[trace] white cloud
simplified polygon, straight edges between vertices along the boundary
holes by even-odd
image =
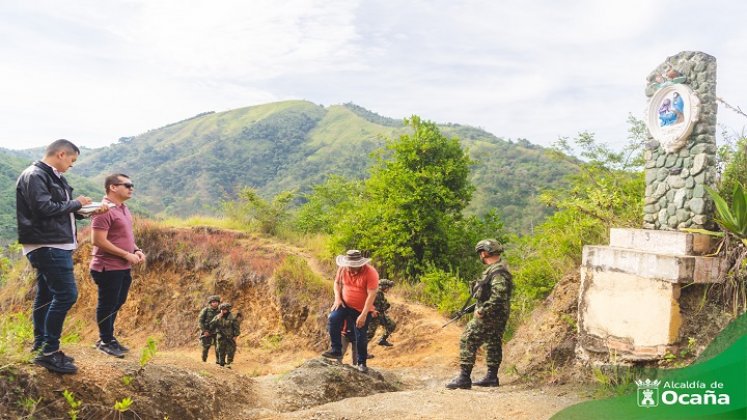
[[[386,116],[398,118],[415,113],[436,121],[477,125],[503,137],[522,137],[543,145],[585,129],[597,132],[598,138],[619,144],[625,139],[627,113],[641,113],[645,105],[644,78],[665,58],[682,50],[703,50],[719,59],[719,94],[736,106],[747,96],[747,87],[741,76],[747,63],[742,44],[747,35],[741,21],[747,6],[721,0],[707,6],[695,0],[604,2],[584,0],[566,2],[528,1],[396,1],[251,0],[166,0],[72,1],[62,4],[50,0],[33,2],[11,1],[0,3],[0,54],[5,58],[0,73],[0,146],[18,148],[41,145],[64,135],[88,147],[109,144],[121,136],[135,134],[208,110],[223,110],[296,97],[328,105],[351,101]],[[719,120],[737,128],[747,121],[724,109]]]

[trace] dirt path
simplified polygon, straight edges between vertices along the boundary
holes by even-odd
[[[377,394],[362,398],[352,398],[304,410],[263,417],[270,419],[438,419],[546,419],[566,407],[582,400],[565,389],[526,389],[516,386],[507,386],[496,389],[450,390],[432,388],[398,392]]]
[[[504,383],[500,388],[475,388],[471,390],[446,390],[445,385],[458,371],[457,359],[459,340],[463,326],[456,323],[442,329],[447,319],[431,308],[405,301],[394,293],[390,293],[389,299],[392,304],[391,316],[398,320],[398,329],[392,337],[394,347],[383,347],[370,343],[369,352],[375,356],[367,362],[371,369],[397,379],[403,391],[382,393],[361,397],[349,398],[303,410],[281,413],[251,413],[258,418],[275,419],[297,418],[302,419],[374,419],[389,418],[412,419],[453,419],[464,418],[487,419],[546,419],[566,407],[584,401],[577,386],[561,386],[536,388],[520,383],[515,377],[501,376]],[[260,372],[277,374],[254,377],[259,387],[256,395],[265,407],[272,406],[273,386],[279,376],[311,358],[318,357],[316,353],[296,348],[294,352],[276,351],[269,358],[264,351],[245,351],[243,357],[237,357],[233,374],[256,375]],[[323,277],[328,277],[320,263],[305,250],[283,245],[284,251],[304,257],[313,271]],[[473,378],[481,377],[485,370],[484,355],[480,352]]]
[[[387,418],[410,419],[458,419],[463,418],[486,419],[546,419],[566,407],[584,401],[577,386],[552,386],[537,388],[514,381],[504,384],[497,388],[482,388],[476,387],[471,390],[447,390],[444,386],[455,373],[455,369],[440,364],[430,365],[425,360],[434,360],[435,355],[422,355],[420,366],[412,367],[382,367],[393,364],[405,364],[399,357],[385,363],[383,357],[378,363],[371,361],[371,368],[390,378],[396,378],[403,390],[347,399],[293,412],[276,412],[272,402],[277,396],[276,383],[285,373],[255,376],[259,370],[260,361],[238,360],[232,370],[223,369],[210,362],[204,364],[198,360],[199,352],[186,349],[162,353],[154,363],[181,367],[223,377],[231,382],[239,377],[251,377],[254,382],[253,393],[255,407],[250,412],[244,411],[239,418],[280,419],[378,419]],[[277,354],[272,367],[282,371],[291,370],[304,361],[302,356],[316,357],[305,352],[301,354]],[[473,379],[484,374],[484,369],[476,368]]]
[[[516,377],[502,375],[502,386],[498,388],[474,388],[470,390],[448,390],[443,386],[458,372],[457,359],[459,338],[463,327],[455,324],[442,329],[445,318],[432,309],[421,305],[404,302],[395,295],[391,300],[393,304],[393,317],[408,322],[400,322],[400,328],[392,338],[394,347],[370,346],[370,352],[376,356],[369,361],[369,368],[397,381],[401,391],[380,393],[363,397],[350,398],[297,411],[278,413],[272,405],[277,393],[276,384],[279,379],[306,361],[318,357],[318,353],[288,344],[277,349],[240,349],[232,370],[221,369],[210,362],[201,364],[198,349],[178,349],[159,355],[159,363],[178,365],[194,370],[203,369],[217,375],[251,377],[254,382],[254,396],[257,409],[239,414],[243,418],[283,419],[287,418],[306,419],[373,419],[390,418],[413,419],[451,419],[464,418],[487,419],[546,419],[566,407],[584,400],[578,386],[552,386],[536,388],[520,382]],[[485,372],[484,355],[479,354],[473,378],[480,378]],[[351,363],[348,355],[344,363]]]

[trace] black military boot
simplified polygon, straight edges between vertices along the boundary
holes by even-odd
[[[379,340],[378,345],[383,346],[388,346],[386,347],[392,346],[394,345],[389,342],[388,343],[387,337],[383,337]]]
[[[447,389],[470,389],[472,384],[470,375],[472,368],[471,366],[461,366],[461,372],[459,376],[455,378],[449,383],[446,386]]]
[[[499,380],[497,375],[498,371],[498,367],[488,367],[487,373],[483,378],[478,381],[473,382],[473,385],[483,387],[495,387],[499,386]]]

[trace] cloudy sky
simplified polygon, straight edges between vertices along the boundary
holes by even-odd
[[[83,146],[96,147],[207,111],[219,111],[288,99],[305,99],[324,106],[352,102],[385,116],[400,118],[414,114],[440,123],[451,122],[478,126],[504,138],[525,138],[542,146],[584,130],[596,133],[598,139],[615,146],[625,143],[628,113],[643,118],[645,76],[666,58],[684,50],[701,50],[718,58],[718,95],[731,104],[747,108],[747,24],[747,3],[734,1],[655,1],[423,0],[398,1],[314,0],[102,0],[51,1],[0,0],[0,147],[19,149],[43,145],[57,138],[67,138]],[[741,132],[747,119],[722,107],[718,119],[730,132]]]

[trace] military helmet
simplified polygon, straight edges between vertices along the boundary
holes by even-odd
[[[225,302],[223,303],[221,303],[218,308],[220,309],[218,310],[228,309],[230,312],[230,310],[232,307],[231,303]]]
[[[475,248],[475,252],[479,254],[482,251],[484,251],[491,255],[499,255],[504,252],[504,248],[496,239],[483,239],[476,244]]]
[[[386,279],[382,279],[378,282],[381,287],[385,287],[390,288],[394,286],[394,281]]]
[[[210,303],[214,301],[220,302],[221,300],[220,296],[216,295],[212,295],[208,297],[208,303]]]

